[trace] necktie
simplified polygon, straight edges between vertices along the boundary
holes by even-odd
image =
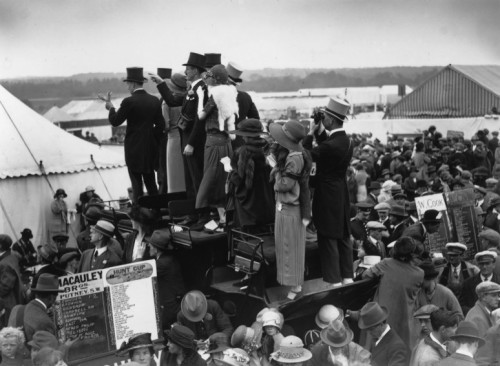
[[[458,280],[459,276],[457,267],[454,267],[453,269],[453,273],[456,280],[457,278]]]

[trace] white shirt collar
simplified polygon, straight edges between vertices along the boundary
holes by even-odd
[[[383,338],[390,330],[391,329],[389,325],[387,324],[386,328],[379,338],[375,343],[375,346],[377,346]]]
[[[198,79],[196,80],[191,83],[191,89],[193,89],[198,83],[202,81],[201,77],[200,79]]]
[[[37,298],[35,298],[35,301],[40,302],[38,303],[42,304],[43,308],[46,310],[48,309],[44,302]]]
[[[461,269],[461,262],[459,262],[458,266],[454,267],[456,266],[451,265],[452,272],[455,272],[455,267],[458,273],[460,273]]]
[[[473,357],[473,356],[469,351],[462,349],[458,349],[457,348],[456,353],[471,357],[472,359]]]
[[[481,280],[483,281],[487,280],[485,281],[491,281],[493,276],[493,274],[492,274],[488,276],[479,275],[481,276]]]
[[[144,90],[144,88],[140,87],[135,89],[134,89],[133,93],[135,93],[137,91]]]
[[[346,130],[342,127],[340,128],[334,129],[330,131],[326,130],[327,135],[330,136],[334,133],[337,132],[341,131],[345,131]]]
[[[447,351],[446,346],[441,343],[441,342],[436,339],[432,333],[431,331],[430,336],[430,338],[436,343],[445,351]]]
[[[97,256],[99,256],[103,254],[103,253],[107,251],[107,246],[100,248],[96,248]]]

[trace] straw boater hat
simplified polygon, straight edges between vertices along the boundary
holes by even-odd
[[[240,136],[254,137],[258,137],[264,133],[262,124],[259,119],[246,119],[242,121],[238,124],[237,130],[229,131],[229,134],[234,134]]]
[[[269,125],[269,131],[272,137],[282,146],[289,150],[296,151],[302,151],[303,149],[301,141],[306,135],[305,129],[303,125],[299,122],[295,120],[291,120],[282,125],[278,123],[273,123]]]
[[[339,348],[343,347],[351,342],[353,338],[353,334],[352,330],[346,327],[342,321],[337,319],[330,322],[328,326],[321,331],[321,340],[326,344],[330,346],[335,348]]]
[[[200,69],[204,69],[205,63],[205,56],[197,53],[191,52],[189,56],[188,61],[182,66],[189,66],[196,67]]]
[[[130,82],[143,83],[147,82],[147,80],[143,75],[143,68],[139,67],[131,67],[127,68],[127,76],[121,81],[126,82]]]
[[[173,74],[171,78],[170,78],[165,81],[169,89],[175,92],[182,93],[184,93],[187,89],[187,85],[186,76],[182,74],[178,73],[174,73],[176,74]]]
[[[128,342],[123,342],[120,348],[117,350],[116,355],[123,357],[128,356],[128,352],[137,349],[147,347],[154,347],[153,343],[151,339],[151,333],[140,333],[131,336]]]
[[[158,76],[162,79],[170,79],[172,75],[172,69],[170,68],[157,68],[157,72]]]
[[[293,364],[294,363],[304,362],[312,358],[312,353],[308,350],[304,348],[304,345],[301,339],[293,335],[283,338],[279,346],[279,350],[271,354],[271,359],[275,360],[276,362],[288,364],[289,363]]]
[[[202,320],[206,315],[208,306],[206,297],[203,293],[197,290],[194,290],[187,293],[183,298],[181,304],[181,311],[184,316],[190,321],[194,322],[198,322]]]
[[[107,221],[103,220],[99,220],[93,228],[96,232],[98,232],[103,235],[110,238],[113,237],[115,229],[114,225]]]
[[[59,290],[59,286],[58,277],[47,273],[42,273],[39,277],[35,288],[31,288],[31,291],[36,293],[63,292],[65,291]]]
[[[234,62],[230,61],[227,65],[226,67],[230,81],[231,81],[236,84],[242,82],[241,76],[243,72],[241,66],[240,66]]]
[[[343,121],[345,121],[350,109],[351,105],[347,100],[335,97],[330,98],[327,106],[321,109],[321,111],[331,116],[333,116]]]

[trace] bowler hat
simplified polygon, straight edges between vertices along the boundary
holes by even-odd
[[[202,320],[206,315],[208,306],[206,297],[203,293],[197,290],[194,290],[187,293],[183,298],[181,304],[181,310],[183,315],[190,321],[194,322],[198,322]]]
[[[227,64],[226,69],[228,73],[228,76],[231,81],[235,83],[240,83],[242,82],[241,75],[243,72],[240,66],[238,65],[234,62],[231,61]]]
[[[85,211],[83,215],[87,220],[94,222],[96,222],[101,218],[102,214],[101,209],[98,209],[100,208],[93,206],[95,207],[88,207]]]
[[[439,272],[435,267],[432,261],[428,260],[429,261],[426,260],[420,264],[420,268],[424,271],[424,279],[427,280],[436,278],[439,274]]]
[[[187,88],[187,83],[186,76],[182,74],[178,73],[174,73],[172,77],[166,80],[166,83],[170,90],[174,91],[175,92],[182,93],[186,92]]]
[[[26,236],[30,239],[34,237],[33,236],[32,232],[29,228],[25,228],[21,233],[22,236]]]
[[[217,53],[205,53],[205,61],[204,68],[208,70],[209,69],[216,65],[222,64],[221,63],[221,54]]]
[[[189,56],[188,61],[182,66],[189,66],[196,67],[200,69],[204,69],[205,65],[205,56],[197,53],[191,52]]]
[[[123,357],[128,355],[128,352],[139,348],[148,347],[153,347],[153,343],[151,339],[151,333],[140,333],[131,336],[128,342],[123,342],[119,349],[117,350],[116,354]]]
[[[439,211],[432,209],[428,209],[430,210],[425,211],[422,219],[421,220],[422,223],[440,223],[441,221],[442,215]]]
[[[115,228],[114,225],[107,221],[103,220],[99,220],[93,228],[96,231],[105,236],[112,238],[114,235]]]
[[[323,112],[331,116],[333,116],[341,120],[345,120],[345,119],[349,112],[351,105],[347,100],[335,97],[330,98],[327,106],[321,109]]]
[[[279,350],[271,354],[271,358],[277,362],[283,364],[304,362],[312,358],[312,353],[308,350],[304,348],[304,345],[301,339],[295,336],[291,335],[283,338],[279,346]]]
[[[480,347],[485,343],[484,339],[480,337],[480,335],[479,331],[477,327],[473,322],[467,321],[463,320],[465,321],[460,322],[456,330],[454,335],[450,336],[451,339],[454,340],[458,338],[469,338],[474,340],[479,341],[479,347]]]
[[[170,330],[166,330],[165,333],[168,340],[177,345],[183,348],[188,349],[195,349],[194,337],[195,337],[194,333],[188,328],[184,326],[180,325],[174,325]]]
[[[350,343],[353,338],[353,334],[352,330],[345,326],[345,325],[340,319],[335,319],[330,322],[327,327],[322,330],[320,336],[322,341],[332,347],[340,348]]]
[[[152,237],[150,237],[144,240],[148,242],[148,243],[156,248],[161,250],[164,251],[166,250],[171,237],[170,232],[167,230],[155,230],[151,236]]]
[[[229,131],[230,134],[234,134],[240,136],[257,137],[263,134],[263,127],[261,122],[257,119],[249,118],[251,119],[246,119],[240,122],[237,127],[237,130]]]
[[[343,311],[333,305],[327,304],[323,306],[318,312],[315,317],[315,322],[318,327],[322,329],[326,328],[332,320],[339,318],[342,320],[344,320]]]
[[[67,196],[67,195],[64,189],[58,188],[60,189],[57,189],[54,195],[54,198],[57,198],[57,196],[62,195],[63,195],[65,199]]]
[[[269,131],[272,137],[282,146],[292,151],[302,151],[303,149],[301,141],[306,135],[304,127],[299,121],[294,120],[290,120],[283,125],[277,123],[273,123],[269,125]]]
[[[227,349],[230,348],[228,342],[228,337],[225,333],[219,332],[217,332],[209,336],[208,341],[209,345],[208,346],[208,351],[205,352],[207,353],[213,353],[222,352]]]
[[[143,68],[139,67],[131,67],[127,68],[127,76],[121,81],[126,82],[130,82],[143,83],[147,82],[147,80],[143,75]]]
[[[360,311],[359,316],[358,325],[360,329],[367,329],[379,324],[386,320],[388,316],[388,312],[386,308],[381,306],[375,302],[369,302],[363,306],[363,307]]]
[[[160,78],[165,79],[170,79],[172,75],[172,69],[170,68],[157,68],[157,73]]]
[[[42,273],[39,277],[35,288],[31,288],[32,293],[33,292],[45,292],[43,293],[52,292],[64,292],[61,290],[59,290],[59,286],[58,277],[54,275],[46,273]]]

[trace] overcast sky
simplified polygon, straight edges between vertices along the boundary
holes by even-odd
[[[123,72],[127,66],[142,66],[147,70],[154,70],[158,67],[169,67],[180,71],[190,51],[201,53],[222,53],[222,62],[236,61],[246,69],[295,67],[302,68],[373,67],[404,65],[410,66],[460,64],[500,64],[500,0],[494,0],[31,0],[0,0],[0,79],[27,76],[65,76],[78,73],[95,72]]]

